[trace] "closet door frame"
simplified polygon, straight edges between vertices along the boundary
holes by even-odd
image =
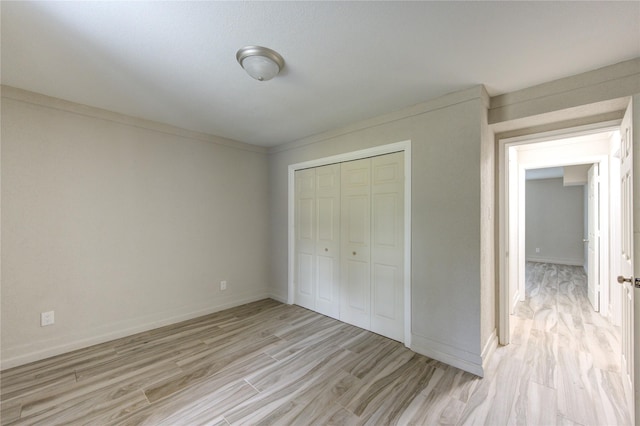
[[[346,153],[293,164],[288,166],[288,289],[287,304],[295,304],[295,290],[294,286],[295,266],[295,171],[304,169],[366,158],[381,155],[397,152],[404,152],[404,167],[405,171],[404,190],[404,306],[404,337],[402,341],[406,347],[411,347],[411,208],[411,140],[399,142]]]

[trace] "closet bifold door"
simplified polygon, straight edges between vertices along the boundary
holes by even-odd
[[[339,245],[340,195],[340,166],[336,164],[315,168],[296,171],[295,176],[295,236],[296,252],[294,285],[295,283],[295,303],[304,307],[334,318],[339,316]]]
[[[404,153],[394,153],[365,159],[341,163],[341,301],[340,320],[400,341],[404,341]]]
[[[404,341],[404,153],[400,152],[370,158],[296,171],[295,176],[295,303],[320,313],[400,341]]]
[[[371,158],[372,181],[371,190],[371,330],[375,332],[399,341],[404,341],[404,153],[395,153]]]
[[[315,310],[315,274],[316,232],[316,198],[315,194],[316,180],[315,168],[295,171],[295,251],[295,275],[294,279],[295,289],[295,303],[309,309]]]
[[[320,313],[338,319],[339,317],[340,271],[339,267],[340,255],[340,164],[334,164],[316,168],[316,277],[315,310]]]
[[[371,254],[370,250],[371,186],[371,158],[341,163],[341,281],[340,320],[368,330],[371,324],[371,307],[370,266]]]

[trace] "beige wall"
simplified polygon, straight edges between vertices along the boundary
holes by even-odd
[[[584,234],[584,186],[572,186],[564,187],[562,178],[531,180],[526,181],[526,244],[525,251],[527,260],[581,266],[585,264],[583,238],[586,238]],[[539,253],[535,252],[536,247],[540,249]]]
[[[287,175],[288,165],[310,160],[411,139],[412,163],[411,219],[412,259],[412,348],[417,351],[482,374],[481,309],[481,141],[483,137],[482,117],[486,116],[488,98],[482,86],[447,96],[403,111],[355,125],[350,128],[273,149],[269,157],[271,194],[271,291],[278,299],[287,300]],[[492,180],[493,163],[491,158],[493,150],[489,149],[484,160],[489,171],[486,181]],[[491,315],[485,321],[493,331],[496,322],[492,320],[495,299],[491,293]],[[485,203],[493,205],[488,195]],[[494,288],[492,279],[488,287]]]
[[[259,148],[154,124],[4,87],[2,95],[2,290],[1,335],[3,368],[250,301],[267,297],[268,182],[266,153]],[[55,310],[55,325],[40,328],[39,312]],[[219,280],[228,280],[228,291],[219,290]]]

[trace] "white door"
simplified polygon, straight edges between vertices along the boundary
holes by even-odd
[[[394,153],[380,156],[303,170],[295,171],[295,267],[294,276],[295,296],[294,303],[323,314],[400,341],[404,340],[404,153]]]
[[[340,164],[334,164],[317,168],[315,177],[316,187],[316,222],[315,275],[316,288],[315,297],[315,310],[320,313],[337,319],[339,318],[340,260],[339,252],[340,248]]]
[[[633,239],[633,166],[632,162],[633,154],[632,127],[632,109],[630,104],[624,116],[621,127],[620,170],[621,225],[620,270],[619,282],[623,285],[622,322],[621,330],[622,338],[622,365],[629,402],[629,407],[634,407],[634,320],[634,261],[633,254],[634,250]]]
[[[599,242],[600,238],[599,225],[599,164],[593,164],[588,171],[588,199],[587,203],[588,233],[587,239],[588,241],[588,258],[587,262],[588,266],[587,276],[588,286],[588,297],[591,304],[595,311],[599,312],[599,290],[600,286],[599,277]]]
[[[296,252],[294,281],[295,285],[295,303],[306,308],[315,310],[315,265],[316,239],[316,203],[315,188],[316,174],[315,169],[295,171],[295,242]]]
[[[404,153],[396,153],[343,163],[341,167],[341,239],[341,295],[340,316],[341,320],[399,341],[404,341]]]
[[[295,302],[301,306],[335,318],[339,315],[339,244],[340,196],[340,165],[329,165],[316,168],[296,171],[295,176],[296,203],[295,232],[296,237]]]
[[[341,163],[341,272],[341,281],[340,320],[368,330],[371,324],[371,300],[370,275],[371,267],[370,263],[371,255],[370,233],[371,203],[371,158]]]
[[[404,333],[404,302],[403,298],[404,272],[404,182],[403,153],[395,153],[372,158],[371,163],[372,178],[371,195],[371,303],[371,331],[378,333],[396,340],[403,341]]]

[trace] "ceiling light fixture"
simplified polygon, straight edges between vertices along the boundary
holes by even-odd
[[[273,50],[265,47],[257,46],[246,46],[238,50],[236,57],[239,63],[252,78],[261,81],[267,81],[273,78],[281,71],[284,66],[284,60],[282,56]]]

